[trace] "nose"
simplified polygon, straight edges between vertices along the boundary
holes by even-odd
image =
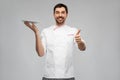
[[[60,16],[62,16],[61,12],[59,15]]]

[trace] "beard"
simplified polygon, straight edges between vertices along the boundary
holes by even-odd
[[[61,17],[57,17],[56,19],[56,23],[59,25],[60,25],[64,24],[65,20],[65,18],[60,16]]]

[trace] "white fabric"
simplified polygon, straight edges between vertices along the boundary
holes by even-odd
[[[77,29],[72,27],[70,27],[66,25],[60,26],[62,27],[58,27],[55,25],[49,27],[44,29],[41,33],[42,45],[43,43],[45,54],[45,70],[44,77],[51,78],[67,78],[74,77],[74,72],[73,61],[74,51],[73,53],[74,48],[77,43],[75,41],[74,37],[77,31]]]

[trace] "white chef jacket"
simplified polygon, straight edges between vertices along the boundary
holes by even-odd
[[[44,77],[51,78],[67,78],[74,77],[74,72],[73,61],[73,57],[75,53],[73,52],[74,48],[77,44],[74,37],[77,31],[77,29],[73,27],[68,27],[70,26],[65,25],[58,27],[56,25],[52,25],[54,26],[51,26],[42,30],[41,34],[41,38],[44,49],[45,55],[45,68]]]

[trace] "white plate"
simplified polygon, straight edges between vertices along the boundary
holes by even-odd
[[[40,22],[35,21],[25,20],[21,20],[24,22],[27,21],[31,23],[35,23],[33,24],[38,23]]]

